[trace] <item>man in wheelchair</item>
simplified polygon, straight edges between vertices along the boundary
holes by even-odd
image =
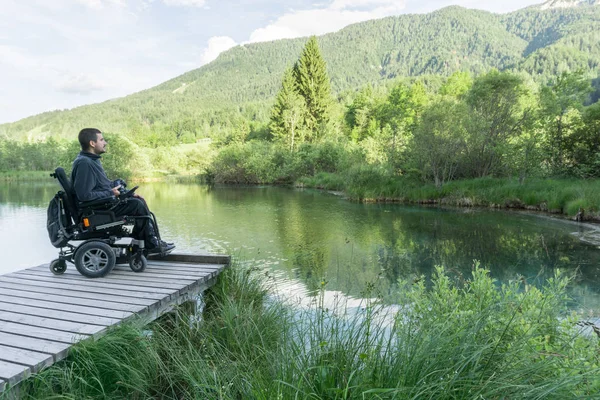
[[[106,143],[101,131],[95,128],[85,128],[79,132],[78,138],[82,149],[73,164],[70,183],[62,167],[57,168],[54,175],[63,188],[64,192],[59,192],[61,213],[59,227],[61,240],[52,243],[61,249],[59,259],[53,261],[49,267],[54,274],[62,274],[66,268],[66,261],[73,261],[79,272],[88,277],[96,277],[103,276],[111,270],[117,261],[128,260],[132,270],[139,272],[144,271],[146,264],[146,254],[167,254],[175,248],[174,243],[167,243],[161,240],[154,214],[150,212],[143,198],[135,193],[137,186],[127,192],[125,182],[119,179],[112,181],[107,177],[100,161],[100,155],[106,152]],[[122,237],[133,237],[132,243],[124,245],[115,243]],[[71,239],[85,241],[77,247],[70,244]],[[68,250],[62,250],[63,246],[68,246]],[[49,207],[49,224],[51,212]]]

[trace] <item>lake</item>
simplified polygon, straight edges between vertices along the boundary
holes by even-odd
[[[228,253],[244,263],[263,269],[293,297],[310,297],[325,279],[328,292],[354,299],[363,298],[367,284],[376,288],[367,295],[379,294],[390,303],[394,302],[395,285],[399,279],[417,279],[422,275],[429,276],[436,265],[444,265],[456,279],[467,279],[476,259],[500,282],[524,278],[538,283],[553,275],[556,268],[577,274],[570,293],[574,300],[573,307],[595,317],[600,316],[600,234],[596,226],[525,213],[499,210],[439,208],[388,204],[357,204],[335,195],[319,191],[274,187],[208,187],[203,185],[162,183],[142,183],[138,192],[145,197],[158,219],[163,238],[176,243],[178,252],[203,253]],[[59,188],[50,178],[48,183],[0,183],[0,274],[49,262],[59,253],[49,242],[45,228],[47,204]]]

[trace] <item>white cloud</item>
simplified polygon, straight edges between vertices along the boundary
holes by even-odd
[[[76,0],[76,2],[88,7],[98,9],[104,8],[106,6],[110,6],[114,5],[119,6],[125,6],[125,0]]]
[[[75,75],[71,75],[66,77],[55,86],[59,91],[67,93],[85,95],[107,88],[107,85],[96,78],[87,74],[79,74]]]
[[[323,34],[336,31],[350,24],[397,14],[404,9],[406,3],[402,0],[335,0],[326,7],[307,10],[292,11],[280,17],[274,22],[263,28],[257,29],[250,34],[249,42],[258,42]]]
[[[216,36],[209,38],[207,47],[204,50],[200,60],[202,65],[206,64],[216,59],[220,53],[225,51],[237,45],[237,43],[231,38],[227,36]]]
[[[388,0],[334,0],[332,4],[328,8],[335,9],[362,8],[366,7],[371,8],[400,6],[404,9],[404,5],[402,1]]]
[[[205,5],[206,1],[204,0],[163,0],[164,4],[165,4],[169,6],[185,6],[202,7]]]

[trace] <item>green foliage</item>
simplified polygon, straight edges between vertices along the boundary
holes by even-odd
[[[117,178],[128,179],[132,174],[132,159],[135,153],[134,145],[127,139],[121,136],[108,133],[105,133],[106,140],[109,144],[108,151],[102,158],[102,163],[108,177],[109,176]]]
[[[460,164],[464,159],[467,148],[466,137],[467,121],[469,114],[467,107],[453,100],[441,100],[430,105],[424,112],[421,123],[416,130],[411,146],[410,152],[419,170],[423,171],[427,178],[433,178],[436,186],[440,187],[445,183],[453,179]]]
[[[467,131],[467,160],[463,174],[470,177],[484,177],[496,173],[501,168],[505,161],[503,157],[505,144],[513,137],[520,135],[522,131],[525,117],[523,106],[523,98],[526,94],[522,79],[512,74],[493,71],[476,79],[472,87],[466,96],[466,103],[469,107],[470,122]]]
[[[306,135],[304,119],[307,112],[305,99],[299,94],[298,83],[292,69],[288,69],[284,74],[282,88],[278,94],[272,110],[271,121],[269,127],[274,139],[285,143],[289,148],[291,152],[301,143],[304,141]]]
[[[450,76],[441,87],[438,93],[443,96],[451,96],[456,98],[460,98],[468,92],[471,88],[473,84],[473,79],[468,72],[456,72]]]
[[[566,152],[572,158],[571,173],[576,176],[584,178],[596,177],[600,176],[600,103],[597,103],[585,109],[582,118],[582,122],[576,129],[571,136],[569,141],[566,146]]]
[[[471,277],[454,276],[439,267],[428,286],[422,277],[413,282],[400,281],[395,292],[398,306],[392,309],[377,302],[377,286],[369,284],[363,296],[368,298],[361,307],[350,308],[341,300],[331,304],[325,302],[328,294],[326,281],[322,281],[310,305],[301,307],[267,298],[265,274],[237,266],[225,272],[207,294],[204,314],[201,323],[193,323],[182,313],[164,318],[150,325],[146,333],[136,325],[120,326],[98,341],[86,341],[77,345],[67,359],[48,368],[23,383],[19,394],[22,399],[53,398],[174,398],[263,399],[269,398],[328,399],[404,399],[425,398],[448,399],[503,398],[559,399],[568,398],[596,398],[600,392],[600,350],[597,338],[581,334],[575,324],[576,316],[567,314],[565,289],[569,280],[558,273],[542,287],[532,286],[521,277],[500,287],[476,262]]]
[[[268,143],[253,141],[246,143],[234,143],[221,149],[219,153],[214,160],[210,168],[210,174],[216,182],[254,184],[270,182],[274,181],[275,169],[272,160],[272,152],[273,148]]]
[[[573,146],[573,136],[580,121],[584,101],[592,90],[589,80],[585,79],[581,70],[571,74],[562,73],[555,81],[551,81],[549,85],[542,88],[540,95],[541,116],[547,132],[547,142],[546,147],[554,173],[561,173],[570,167],[571,154],[567,150]]]
[[[46,141],[36,142],[0,141],[0,171],[13,171],[17,170],[24,171],[50,171],[55,169],[57,165],[57,160],[63,161],[65,153],[70,149],[66,141],[50,138]]]
[[[330,116],[329,114],[332,101],[329,77],[327,73],[326,63],[323,57],[315,36],[311,36],[307,42],[293,70],[297,83],[298,92],[303,98],[306,105],[306,113],[303,121],[309,133],[313,135],[317,133],[319,127],[328,122]]]

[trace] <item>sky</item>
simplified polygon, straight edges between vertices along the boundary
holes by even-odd
[[[446,6],[453,5],[503,13],[540,3],[544,0],[357,0],[129,0],[0,0],[0,123],[11,122],[46,111],[66,109],[120,97],[152,87],[212,61],[223,51],[240,44],[316,35],[336,31],[352,23],[406,13],[427,13]]]

